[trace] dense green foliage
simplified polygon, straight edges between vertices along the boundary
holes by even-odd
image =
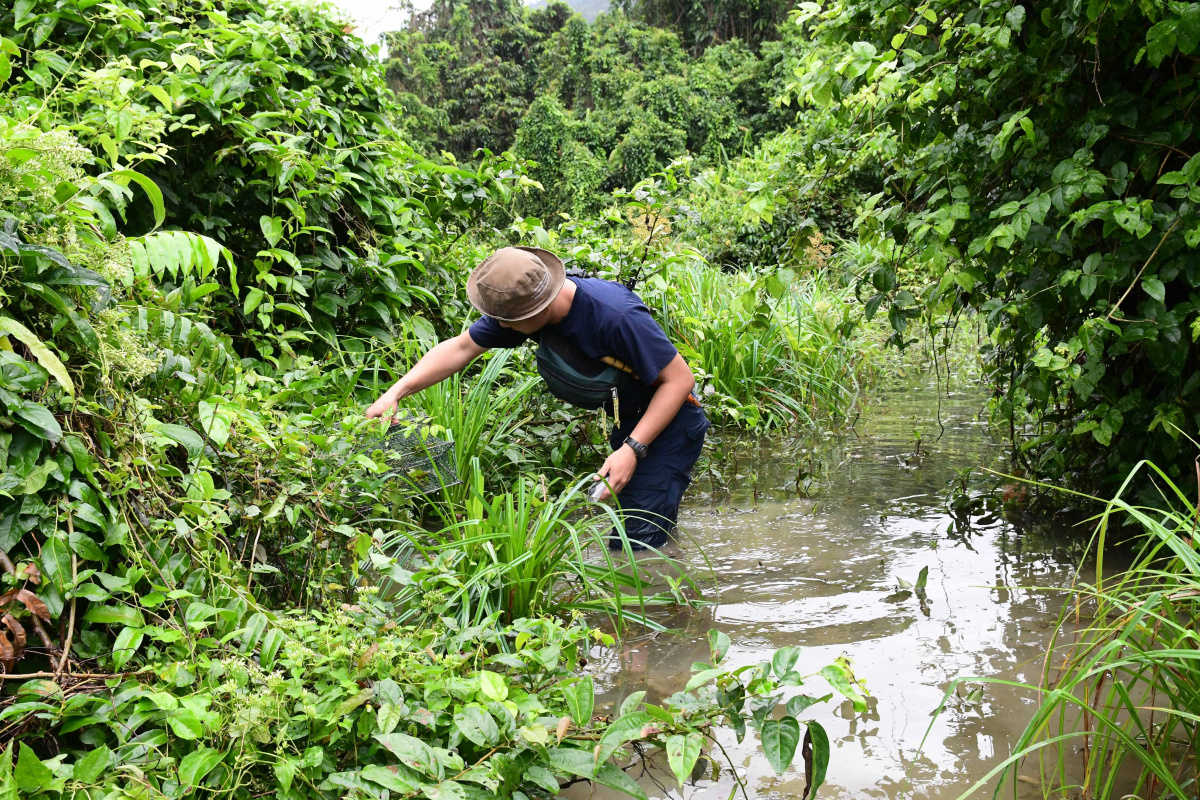
[[[1196,156],[1195,110],[1200,91],[1200,3],[928,3],[914,8],[871,0],[831,6],[803,4],[797,18],[817,45],[789,92],[844,126],[829,147],[871,151],[884,165],[886,183],[860,208],[860,233],[882,253],[864,288],[870,311],[886,303],[896,343],[911,338],[910,322],[922,314],[970,309],[983,315],[993,336],[993,378],[1004,415],[1020,427],[1028,415],[1038,430],[1017,449],[1030,469],[1047,476],[1122,476],[1141,456],[1153,456],[1175,477],[1190,459],[1184,437],[1199,421],[1197,362],[1196,248],[1200,243],[1200,159]],[[898,279],[903,266],[931,277],[917,289]]]
[[[465,230],[489,200],[503,199],[515,180],[505,161],[470,171],[424,163],[393,130],[379,70],[366,51],[329,25],[325,10],[304,4],[264,8],[250,4],[167,4],[172,14],[93,6],[44,14],[25,2],[6,18],[0,30],[29,52],[9,54],[23,80],[13,81],[12,113],[68,120],[77,139],[111,169],[133,166],[164,189],[165,224],[209,235],[230,249],[240,275],[222,265],[210,276],[222,286],[210,313],[231,315],[230,333],[237,336],[258,328],[254,341],[261,357],[286,367],[291,351],[309,349],[311,338],[293,329],[302,320],[332,347],[339,333],[368,331],[385,339],[396,333],[395,320],[446,283],[445,273],[425,274],[440,261],[447,234]],[[150,203],[133,202],[125,230],[141,233],[152,227]],[[238,303],[224,291],[251,288]],[[103,218],[106,235],[115,231],[115,221]]]
[[[632,186],[668,165],[675,158],[690,152],[715,163],[726,161],[756,135],[781,129],[792,113],[772,103],[787,77],[782,45],[771,41],[757,54],[738,39],[709,49],[693,59],[673,32],[638,23],[619,13],[601,15],[591,26],[560,2],[528,11],[516,0],[446,1],[415,17],[406,30],[388,34],[389,80],[411,117],[410,128],[418,138],[467,160],[481,147],[497,153],[512,148],[517,155],[534,163],[530,173],[547,191],[525,198],[521,210],[545,218],[558,211],[580,216],[598,211],[610,189]]]
[[[694,0],[614,0],[613,7],[622,9],[632,18],[650,25],[676,31],[691,54],[698,54],[708,47],[738,39],[754,45],[776,39],[779,35],[779,27],[793,7],[791,3],[772,0],[701,2]]]
[[[815,754],[814,790],[829,754],[820,725],[796,721],[807,700],[768,720],[783,688],[801,683],[795,651],[729,673],[718,665],[729,640],[714,636],[712,658],[686,691],[655,707],[633,698],[611,724],[593,718],[593,686],[575,675],[584,638],[612,642],[585,629],[579,611],[622,626],[641,621],[653,604],[697,603],[695,585],[666,559],[632,565],[625,554],[594,558],[610,509],[580,520],[580,499],[558,475],[584,469],[605,427],[532,392],[526,354],[489,356],[481,370],[409,401],[417,430],[453,440],[459,484],[419,498],[399,479],[361,408],[439,336],[460,331],[467,317],[461,285],[465,272],[496,244],[525,241],[558,247],[576,265],[611,276],[654,276],[698,259],[675,238],[638,233],[668,208],[655,197],[627,196],[630,218],[576,226],[569,241],[529,219],[498,231],[494,221],[514,219],[532,185],[519,158],[489,155],[466,166],[428,160],[403,139],[404,113],[386,88],[385,72],[328,8],[292,2],[20,2],[0,13],[0,334],[0,737],[0,796],[75,796],[102,787],[108,797],[259,796],[548,796],[563,778],[588,778],[642,796],[617,765],[633,740],[663,747],[682,781],[720,723],[766,731],[767,755],[782,772],[805,739]],[[793,331],[795,339],[752,366],[763,386],[782,386],[785,371],[827,345],[840,359],[831,373],[852,392],[859,373],[842,298],[800,323],[793,306],[819,294],[801,275],[783,282],[763,276],[740,288],[746,318]],[[755,423],[757,383],[721,382],[728,356],[695,351],[716,410]],[[763,414],[771,425],[805,416],[842,388]],[[843,663],[821,673],[859,706],[863,697]],[[643,587],[668,577],[670,591],[653,597]],[[682,337],[693,322],[663,320]]]

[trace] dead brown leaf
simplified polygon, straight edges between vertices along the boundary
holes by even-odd
[[[25,630],[15,618],[10,614],[4,613],[2,620],[4,625],[12,632],[14,639],[15,658],[20,658],[26,646],[27,639]]]
[[[361,670],[367,666],[380,647],[378,643],[374,643],[366,650],[360,658],[358,664],[358,668]]]
[[[52,621],[48,608],[45,603],[32,592],[25,589],[17,590],[16,596],[19,601],[23,603],[30,612],[48,622]]]

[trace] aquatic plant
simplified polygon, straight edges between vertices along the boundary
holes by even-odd
[[[703,265],[674,265],[649,279],[646,295],[669,330],[670,335],[697,374],[697,388],[715,414],[747,427],[779,427],[794,424],[814,425],[820,419],[844,419],[853,414],[860,397],[862,381],[873,347],[867,339],[854,335],[859,317],[851,293],[837,288],[825,272],[801,277],[789,269],[728,273]]]
[[[1200,642],[1195,631],[1200,620],[1200,559],[1195,542],[1200,510],[1161,468],[1141,461],[1099,515],[1087,556],[1095,560],[1096,581],[1076,585],[1063,609],[1057,629],[1048,647],[1040,686],[1038,708],[1008,756],[963,798],[999,774],[1016,795],[1019,776],[1035,762],[1042,796],[1059,798],[1082,796],[1105,800],[1127,797],[1180,798],[1196,796],[1200,734]],[[1105,556],[1136,526],[1136,555],[1130,567],[1113,576],[1104,576]],[[1159,487],[1161,507],[1134,505],[1123,496],[1142,482]]]
[[[428,432],[433,435],[444,435],[455,444],[455,467],[458,475],[464,477],[464,483],[447,489],[444,496],[450,503],[461,503],[465,498],[465,480],[472,472],[471,460],[478,459],[478,468],[493,481],[498,477],[500,463],[508,464],[514,462],[512,434],[519,424],[525,411],[522,401],[536,384],[538,378],[508,368],[513,351],[499,350],[486,357],[478,374],[457,374],[402,401],[402,406],[420,412],[428,421]],[[500,383],[503,377],[512,383]]]
[[[381,543],[380,551],[420,554],[405,566],[418,571],[415,578],[402,574],[397,599],[405,608],[404,619],[450,616],[469,626],[495,614],[504,621],[544,614],[564,616],[583,611],[606,615],[618,632],[631,622],[659,630],[664,629],[645,614],[650,606],[690,605],[699,594],[692,579],[670,559],[660,556],[635,560],[618,512],[609,506],[590,502],[584,491],[592,483],[588,478],[558,494],[558,488],[521,479],[510,493],[488,494],[479,460],[472,459],[466,478],[466,503],[461,507],[446,502],[432,506],[443,527],[431,531],[416,524],[402,529]],[[670,591],[652,593],[650,588],[657,581],[667,581]],[[610,536],[622,547],[616,552],[608,550]]]

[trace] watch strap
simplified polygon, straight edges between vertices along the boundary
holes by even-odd
[[[633,450],[638,460],[644,459],[648,453],[648,447],[641,443],[631,437],[627,437],[623,443],[626,444]]]

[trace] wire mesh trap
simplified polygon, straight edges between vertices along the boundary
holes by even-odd
[[[357,476],[361,489],[369,492],[383,488],[387,483],[395,483],[397,488],[419,494],[429,494],[462,482],[456,471],[453,443],[438,438],[428,433],[423,425],[409,421],[394,423],[384,432],[373,426],[364,431],[356,447],[349,455],[349,461],[357,462],[363,468],[363,474]]]

